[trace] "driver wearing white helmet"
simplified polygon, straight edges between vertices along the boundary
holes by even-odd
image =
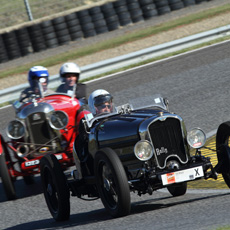
[[[103,113],[111,113],[113,110],[113,98],[111,94],[107,91],[103,89],[99,89],[97,90],[96,90],[89,96],[88,103],[90,111],[94,114],[92,115],[99,115]]]
[[[90,111],[94,116],[98,116],[107,113],[112,113],[113,111],[113,98],[111,94],[107,91],[103,89],[98,89],[91,93],[88,100],[88,106]],[[82,118],[79,123],[79,124],[78,128],[79,134],[76,139],[74,145],[76,147],[74,147],[78,155],[78,158],[82,161],[86,162],[89,155],[88,154],[88,131],[90,130],[86,130],[87,128],[84,123],[85,123],[85,118]],[[84,165],[81,165],[83,171],[85,171],[84,169]]]
[[[86,97],[86,85],[78,82],[80,78],[80,75],[81,71],[78,65],[74,63],[70,62],[66,62],[68,63],[64,63],[61,67],[59,73],[62,83],[57,89],[56,92],[66,93],[70,95],[71,95],[75,92],[72,91],[75,91],[76,98],[81,99],[85,99]]]

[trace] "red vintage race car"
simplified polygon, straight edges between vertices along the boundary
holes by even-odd
[[[11,200],[16,198],[14,183],[17,177],[22,176],[26,184],[30,184],[34,182],[34,175],[40,173],[39,163],[41,158],[45,155],[50,153],[55,155],[61,164],[64,170],[67,169],[74,164],[72,153],[74,139],[78,133],[77,130],[77,125],[84,113],[80,109],[84,107],[84,103],[73,96],[61,93],[44,96],[32,95],[26,103],[22,103],[18,101],[13,104],[16,114],[16,118],[8,123],[6,131],[8,138],[4,138],[0,133],[0,172],[1,178],[7,199]]]

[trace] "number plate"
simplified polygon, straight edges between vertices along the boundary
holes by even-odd
[[[165,174],[161,175],[161,177],[163,185],[173,184],[174,183],[178,183],[186,181],[195,180],[193,179],[199,178],[204,176],[203,167],[201,166],[197,166],[199,167],[196,167],[188,169],[175,172]]]

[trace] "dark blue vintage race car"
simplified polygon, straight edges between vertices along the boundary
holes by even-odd
[[[89,112],[82,121],[83,130],[76,139],[74,145],[74,159],[75,163],[74,170],[68,174],[64,174],[61,166],[55,156],[51,155],[47,155],[42,158],[40,165],[41,171],[41,175],[45,198],[49,209],[54,219],[58,221],[68,219],[70,214],[70,194],[79,198],[91,200],[100,197],[109,214],[114,217],[129,215],[131,206],[130,191],[136,192],[138,195],[147,194],[151,194],[155,191],[162,188],[167,188],[169,192],[172,196],[180,196],[185,194],[187,189],[187,182],[202,179],[212,178],[217,179],[218,173],[221,173],[221,168],[227,168],[230,162],[220,161],[214,168],[209,159],[201,155],[200,148],[204,146],[206,139],[204,132],[198,128],[192,129],[188,134],[183,120],[180,116],[169,112],[167,100],[158,95],[152,98],[135,101],[116,107],[116,111],[112,113],[94,117]],[[195,149],[194,154],[191,153],[191,149]],[[225,156],[229,159],[228,152]]]

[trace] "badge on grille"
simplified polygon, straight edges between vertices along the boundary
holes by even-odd
[[[35,121],[41,119],[41,117],[39,113],[35,113],[33,116],[33,120]]]

